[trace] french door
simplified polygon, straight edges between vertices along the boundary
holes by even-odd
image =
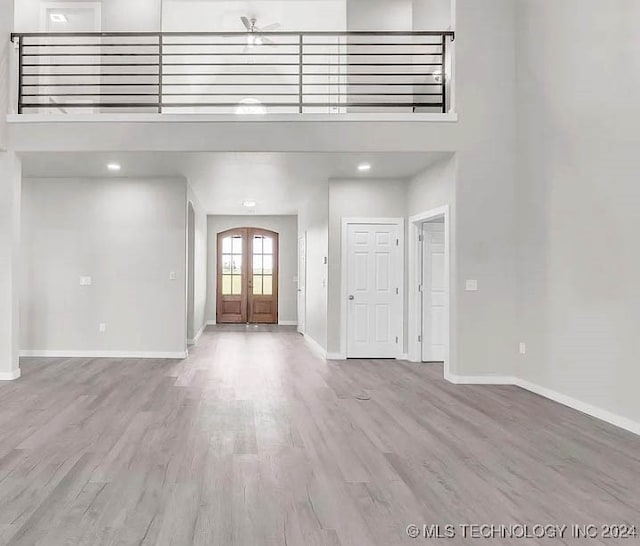
[[[256,228],[238,228],[219,233],[217,240],[218,255],[217,264],[217,299],[216,322],[220,324],[237,323],[277,324],[278,317],[278,233]]]

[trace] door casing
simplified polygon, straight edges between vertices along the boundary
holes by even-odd
[[[445,227],[445,252],[446,314],[445,323],[447,327],[444,366],[444,377],[448,380],[452,380],[453,353],[452,348],[455,341],[455,332],[451,325],[452,319],[451,303],[455,297],[455,284],[452,273],[451,258],[452,248],[454,244],[451,232],[450,207],[446,205],[413,216],[409,219],[408,232],[408,343],[408,359],[412,362],[422,362],[422,347],[419,338],[422,332],[422,299],[419,288],[422,282],[421,243],[419,239],[423,223],[434,219],[443,218]]]

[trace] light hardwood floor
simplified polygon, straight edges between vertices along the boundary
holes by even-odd
[[[514,387],[456,386],[444,382],[440,366],[374,360],[324,363],[309,350],[302,338],[289,329],[240,329],[208,329],[187,360],[27,359],[22,361],[23,379],[0,385],[0,544],[95,545],[163,544],[188,545],[384,545],[433,542],[409,539],[404,531],[409,524],[486,523],[640,523],[640,438]],[[368,402],[354,398],[363,391],[372,397]],[[537,540],[517,540],[515,544],[537,544]],[[475,542],[458,538],[447,544]]]

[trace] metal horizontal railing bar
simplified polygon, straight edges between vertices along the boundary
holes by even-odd
[[[158,87],[158,83],[110,83],[78,83],[75,82],[71,83],[49,83],[27,84],[23,84],[23,87],[93,87],[118,86],[127,87],[132,87],[151,86]],[[188,84],[182,84],[185,85],[190,85]]]
[[[237,103],[165,103],[160,104],[154,103],[65,103],[61,104],[35,103],[25,103],[21,106],[25,108],[48,108],[52,107],[77,108],[146,108],[159,106],[188,108],[203,107],[234,108],[238,106]],[[413,102],[399,103],[345,103],[347,102],[337,103],[306,102],[302,104],[303,107],[337,107],[352,108],[356,107],[367,108],[394,108],[411,107],[416,108],[421,107],[438,108],[442,107],[442,103],[417,103]],[[298,108],[299,102],[291,102],[289,103],[262,103],[261,106],[268,107],[283,107]]]
[[[160,53],[156,52],[144,53],[72,53],[46,53],[28,54],[26,53],[22,56],[27,57],[100,57],[158,57]]]
[[[129,37],[133,36],[142,37],[156,36],[169,37],[200,36],[248,36],[247,31],[224,31],[208,32],[201,32],[40,32],[12,33],[11,38],[76,37]],[[275,36],[386,36],[440,36],[455,37],[454,31],[270,31],[258,33],[259,35],[268,37]]]
[[[27,64],[23,64],[23,67],[27,68],[34,67],[157,67],[159,63],[105,63],[101,64],[91,63],[49,63]]]
[[[46,73],[24,74],[24,77],[99,77],[155,77],[159,76],[159,73],[154,73]]]

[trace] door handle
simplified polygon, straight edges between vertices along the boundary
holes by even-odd
[[[351,295],[349,295],[348,299],[351,301],[355,300],[355,296]]]

